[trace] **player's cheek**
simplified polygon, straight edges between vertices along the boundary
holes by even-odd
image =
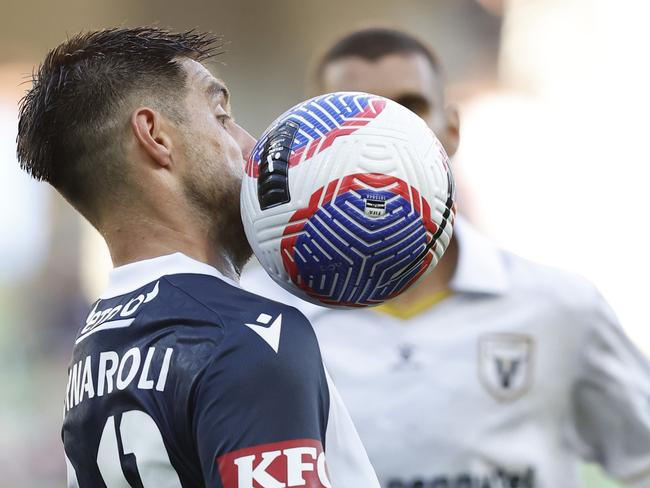
[[[222,141],[227,144],[226,152],[228,159],[228,163],[235,173],[239,174],[239,173],[243,174],[245,166],[245,162],[242,158],[243,156],[243,152],[241,147],[239,143],[232,133],[228,133],[227,140]]]

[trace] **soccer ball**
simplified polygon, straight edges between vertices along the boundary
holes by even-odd
[[[274,281],[295,295],[317,304],[333,307],[357,307],[377,305],[403,292],[437,264],[450,242],[455,214],[455,189],[447,156],[439,141],[421,118],[399,104],[379,96],[356,92],[338,92],[312,98],[291,108],[270,125],[257,143],[247,164],[241,192],[241,209],[246,235],[257,258]]]

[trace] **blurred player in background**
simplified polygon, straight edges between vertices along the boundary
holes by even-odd
[[[650,487],[650,365],[624,334],[607,304],[592,285],[573,275],[532,263],[498,248],[461,217],[457,221],[452,243],[439,265],[418,285],[380,308],[349,311],[331,310],[300,302],[300,306],[314,324],[327,366],[336,380],[384,488],[535,488],[540,487],[569,488],[579,486],[578,468],[580,459],[598,463],[611,475],[631,485]],[[459,144],[459,118],[455,108],[446,105],[443,70],[433,51],[413,36],[393,29],[371,28],[350,33],[329,48],[314,71],[318,92],[363,91],[391,98],[422,116],[434,131],[452,157]],[[243,276],[243,287],[298,305],[298,301],[273,284],[260,267]]]
[[[107,289],[94,304],[76,338],[64,404],[63,440],[68,467],[68,487],[130,486],[149,488],[211,487],[240,488],[297,486],[324,487],[335,486],[376,487],[378,483],[349,418],[323,368],[316,338],[308,321],[297,310],[242,291],[235,280],[250,253],[239,215],[239,192],[245,161],[255,141],[230,116],[229,91],[201,63],[222,49],[215,37],[194,32],[172,33],[154,28],[104,30],[75,36],[48,53],[22,103],[19,123],[18,154],[22,167],[34,177],[51,183],[105,238],[114,264]]]

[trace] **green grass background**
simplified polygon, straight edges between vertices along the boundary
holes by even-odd
[[[581,473],[585,488],[625,488],[625,486],[609,479],[597,465],[590,464],[586,464],[581,467]]]

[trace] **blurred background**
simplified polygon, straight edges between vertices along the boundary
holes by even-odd
[[[450,100],[459,105],[462,119],[461,148],[453,164],[461,184],[460,210],[501,245],[525,257],[578,272],[595,282],[616,311],[628,334],[646,353],[650,353],[650,327],[647,310],[650,237],[650,155],[648,131],[650,68],[648,55],[650,3],[638,0],[330,0],[326,2],[241,0],[131,1],[67,0],[51,1],[1,0],[0,19],[0,487],[62,487],[65,467],[59,433],[67,366],[74,335],[106,278],[110,262],[100,238],[48,186],[31,181],[19,171],[15,158],[17,103],[28,86],[29,75],[48,50],[78,31],[118,25],[131,26],[156,23],[174,29],[198,28],[223,34],[229,45],[213,69],[231,86],[235,117],[255,136],[281,112],[307,96],[306,73],[314,57],[324,45],[352,28],[377,23],[405,28],[432,44],[447,70]],[[584,467],[588,487],[613,486],[592,467]]]

